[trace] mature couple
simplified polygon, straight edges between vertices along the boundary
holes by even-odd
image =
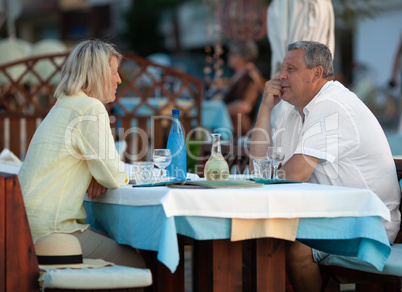
[[[71,155],[65,145],[64,133],[71,121],[86,115],[107,115],[103,104],[114,100],[117,86],[121,82],[118,71],[121,56],[112,45],[97,41],[86,41],[79,44],[73,49],[62,70],[60,83],[55,95],[58,100],[33,137],[28,153],[19,175],[30,226],[34,240],[44,235],[55,232],[70,233],[78,238],[83,248],[83,257],[102,258],[122,265],[145,267],[144,260],[136,250],[119,244],[107,237],[91,231],[83,222],[85,215],[83,201],[86,191],[91,198],[99,197],[107,188],[114,188],[127,184],[128,180],[125,173],[120,172],[121,164],[117,155],[106,157],[92,155],[113,147],[113,139],[108,123],[100,124],[101,119],[93,120],[84,119],[71,130],[71,146],[75,152],[83,154],[80,159]],[[333,80],[333,62],[329,48],[319,43],[301,41],[289,45],[287,54],[282,64],[282,72],[266,84],[252,138],[251,154],[256,157],[265,156],[267,147],[271,142],[270,130],[272,109],[281,99],[293,105],[290,111],[280,118],[275,143],[285,147],[287,152],[283,167],[287,179],[308,182],[352,187],[371,188],[390,209],[392,222],[383,222],[391,244],[398,232],[400,216],[398,209],[400,196],[394,163],[386,138],[378,122],[365,105],[352,93],[339,83]],[[296,291],[320,291],[321,277],[317,262],[327,255],[297,242],[287,242],[287,260],[288,274]]]

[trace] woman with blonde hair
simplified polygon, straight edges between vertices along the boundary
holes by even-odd
[[[87,192],[91,199],[97,198],[108,188],[116,188],[128,184],[128,176],[116,150],[110,126],[109,117],[104,104],[114,101],[117,87],[121,82],[118,69],[122,57],[112,45],[98,40],[88,40],[78,44],[73,48],[62,69],[60,82],[55,91],[56,103],[39,126],[31,140],[27,155],[18,175],[20,182],[33,240],[36,241],[39,237],[55,232],[70,233],[80,240],[84,258],[100,258],[121,265],[143,268],[145,263],[141,255],[133,248],[119,244],[110,238],[89,229],[89,225],[84,223],[86,216],[84,197]]]

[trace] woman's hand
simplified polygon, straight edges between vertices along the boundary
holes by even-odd
[[[106,188],[97,182],[93,176],[89,186],[87,190],[88,197],[91,199],[95,199],[99,198],[99,196],[105,192],[106,192],[107,188]]]

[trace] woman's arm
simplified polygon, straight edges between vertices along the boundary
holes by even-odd
[[[128,184],[128,176],[125,171],[124,164],[120,159],[115,146],[110,126],[110,122],[108,114],[102,103],[99,103],[89,109],[83,117],[83,119],[77,127],[76,144],[83,157],[86,161],[90,172],[98,183],[107,188],[115,188]]]

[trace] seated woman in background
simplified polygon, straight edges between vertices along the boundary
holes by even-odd
[[[118,69],[122,57],[112,45],[98,40],[82,41],[74,47],[62,69],[59,86],[55,90],[56,103],[36,131],[30,143],[27,155],[18,175],[20,182],[31,232],[34,242],[41,236],[56,232],[69,233],[77,237],[81,244],[84,258],[99,258],[121,265],[141,268],[145,267],[144,258],[133,248],[119,244],[110,238],[90,230],[89,225],[84,223],[86,216],[84,198],[87,191],[89,198],[97,198],[109,188],[116,188],[128,184],[128,176],[116,150],[110,126],[109,117],[104,104],[114,101],[117,87],[121,82]]]
[[[224,100],[227,105],[234,127],[234,136],[238,137],[246,135],[248,131],[252,128],[258,108],[258,101],[263,89],[263,79],[260,72],[253,62],[258,56],[258,47],[254,41],[248,41],[244,42],[234,42],[229,45],[228,66],[235,71],[230,81],[227,93],[224,98]]]

